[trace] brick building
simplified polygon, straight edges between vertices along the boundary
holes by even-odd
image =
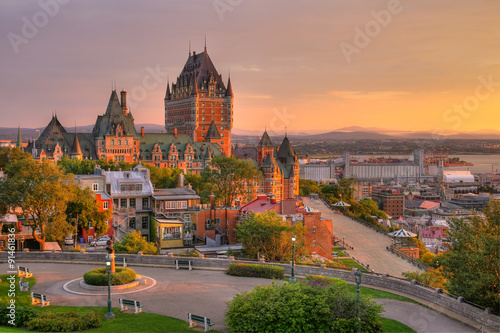
[[[169,133],[187,134],[195,142],[210,142],[220,144],[226,156],[231,156],[231,130],[233,126],[233,95],[230,78],[229,77],[225,87],[222,77],[217,71],[209,56],[205,45],[204,52],[199,54],[190,52],[187,60],[175,83],[167,84],[165,99],[165,127]]]
[[[378,204],[379,209],[383,211],[388,215],[394,218],[404,217],[404,211],[405,195],[402,191],[389,188],[377,188],[373,187],[372,190],[371,197],[374,202]]]

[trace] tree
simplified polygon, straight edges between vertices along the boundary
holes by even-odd
[[[298,257],[307,253],[304,248],[305,230],[303,224],[298,224],[291,226],[273,211],[263,213],[256,213],[252,214],[237,225],[235,232],[236,238],[243,244],[243,248],[247,256],[251,258],[255,258],[259,255],[264,255],[267,259],[280,261],[291,260],[292,254],[292,247],[291,238],[294,233],[296,237],[295,248],[295,252]]]
[[[81,174],[94,174],[94,169],[96,165],[96,161],[93,161],[86,159],[81,160],[77,159],[71,159],[67,156],[63,156],[63,158],[56,163],[67,173],[83,175]]]
[[[259,178],[260,174],[259,170],[251,161],[238,159],[236,157],[214,156],[210,163],[211,167],[202,171],[202,177],[208,185],[208,189],[214,192],[217,201],[221,201],[224,206],[231,206],[237,196],[247,196],[246,190],[252,190],[254,181]]]
[[[356,317],[356,294],[348,290],[347,284],[343,281],[324,286],[316,285],[310,285],[298,281],[294,283],[285,283],[281,285],[274,283],[268,286],[257,286],[251,291],[240,293],[227,303],[227,309],[225,315],[225,320],[231,332],[356,332],[358,327],[358,321]],[[382,322],[379,314],[383,311],[382,306],[372,301],[365,295],[360,296],[360,315],[362,332],[382,332]]]
[[[170,167],[160,168],[147,164],[144,166],[150,170],[150,179],[155,188],[173,188],[177,187],[179,174],[183,171],[178,168],[168,168]]]
[[[77,230],[74,231],[75,237],[79,228],[88,231],[90,222],[97,235],[105,233],[108,229],[108,225],[107,221],[111,218],[112,215],[110,210],[100,211],[100,203],[96,201],[95,193],[89,188],[82,189],[76,185],[72,185],[73,195],[73,200],[69,201],[66,210],[67,220],[71,222],[71,225],[76,226]]]
[[[344,200],[349,200],[353,198],[354,191],[355,191],[353,187],[354,183],[354,179],[352,178],[344,178],[340,180],[339,185],[341,187],[342,193]]]
[[[311,180],[303,179],[299,179],[299,191],[301,196],[306,196],[306,197],[310,196],[311,193],[315,193],[319,194],[321,191],[317,183],[317,182]]]
[[[500,306],[499,284],[500,278],[500,205],[498,201],[493,200],[484,208],[485,220],[475,215],[470,222],[455,218],[450,221],[447,240],[451,247],[438,259],[448,280],[447,288],[450,293],[461,296],[468,300],[483,306],[499,310]]]
[[[415,280],[420,283],[430,286],[434,288],[440,288],[446,291],[446,285],[447,281],[443,274],[442,267],[434,268],[430,267],[426,272],[420,272],[416,271],[408,272],[402,272],[402,276],[410,280]]]
[[[70,189],[71,179],[63,174],[62,170],[56,165],[49,161],[36,161],[31,158],[21,158],[6,166],[7,179],[0,182],[0,213],[4,214],[17,208],[21,210],[26,222],[30,225],[34,239],[39,242],[42,250],[44,249],[46,240],[63,240],[67,231],[70,227],[66,220],[65,212],[67,204],[72,198],[72,193]],[[49,227],[52,225],[57,227],[56,229]],[[57,230],[57,234],[52,233]]]
[[[133,230],[125,234],[122,238],[122,242],[115,242],[113,247],[115,251],[122,252],[138,252],[140,251],[150,253],[157,253],[157,248],[155,244],[151,242],[147,242],[146,238],[142,237],[141,233],[137,230]]]

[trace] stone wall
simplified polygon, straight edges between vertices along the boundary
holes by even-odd
[[[461,315],[474,320],[483,325],[500,330],[500,317],[486,311],[463,302],[463,298],[456,299],[442,293],[441,289],[432,290],[419,285],[414,281],[410,281],[389,277],[385,275],[363,274],[362,279],[362,284],[380,287],[400,292],[426,300]],[[193,269],[203,269],[226,270],[231,262],[244,262],[225,259],[173,257],[169,255],[144,255],[138,254],[119,254],[115,256],[127,258],[127,264],[133,265],[175,267],[175,259],[192,260]],[[97,264],[101,263],[104,265],[106,253],[52,252],[19,252],[15,254],[16,263],[27,262],[82,263]],[[327,269],[315,266],[305,266],[295,265],[295,275],[299,278],[307,274],[328,276],[342,279],[354,283],[354,274],[350,271],[335,269]],[[291,273],[290,265],[274,263],[267,264],[283,266],[287,275]],[[8,253],[0,252],[0,262],[7,262]]]

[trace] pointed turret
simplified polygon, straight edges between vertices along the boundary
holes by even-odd
[[[166,93],[165,96],[165,100],[170,100],[171,98],[170,85],[168,81],[167,83]]]
[[[18,133],[16,145],[16,148],[18,148],[22,149],[22,145],[21,132],[20,125],[18,128]]]
[[[274,147],[270,138],[267,132],[267,130],[266,129],[258,145],[258,147],[270,147],[274,148]]]
[[[214,139],[217,140],[221,139],[221,136],[219,131],[213,119],[212,121],[205,136],[205,141],[209,141]]]
[[[230,96],[232,97],[233,95],[231,83],[230,76],[228,79],[227,88],[225,96]]]
[[[79,159],[81,159],[83,155],[81,149],[79,142],[78,135],[77,136],[76,125],[75,128],[75,133],[72,147],[71,149],[70,158]]]

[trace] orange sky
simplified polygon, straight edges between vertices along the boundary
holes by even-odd
[[[38,1],[20,2],[11,0],[0,2],[0,60],[0,113],[2,126],[42,127],[48,123],[54,109],[64,126],[94,124],[97,115],[104,113],[114,79],[118,90],[129,91],[131,110],[137,123],[163,123],[163,100],[167,80],[175,80],[187,58],[189,40],[194,51],[202,52],[206,33],[209,54],[225,82],[230,70],[235,98],[235,128],[260,131],[264,128],[281,134],[287,126],[288,132],[326,131],[353,126],[374,127],[404,130],[449,131],[500,130],[500,0],[387,1],[263,1],[226,0],[188,1],[71,1],[53,0],[44,8]]]

